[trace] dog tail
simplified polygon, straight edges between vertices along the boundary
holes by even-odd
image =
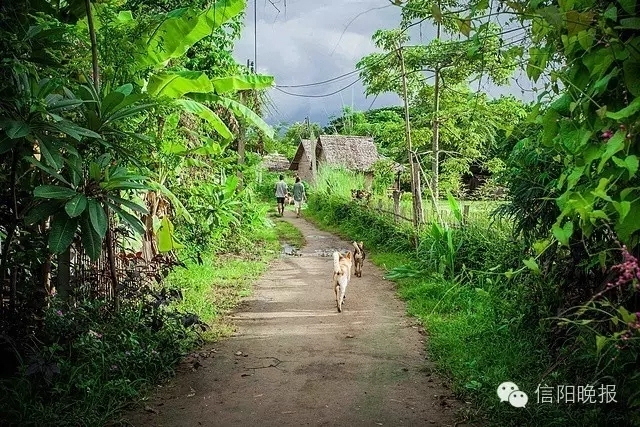
[[[361,250],[357,242],[355,240],[353,243],[353,247],[355,248],[355,252],[356,254],[360,254]]]
[[[341,274],[341,270],[339,262],[340,260],[340,255],[336,250],[333,254],[334,273],[337,274]]]

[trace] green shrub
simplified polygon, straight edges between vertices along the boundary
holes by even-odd
[[[6,422],[13,425],[104,425],[122,407],[123,403],[139,395],[142,390],[172,373],[173,367],[184,354],[198,342],[198,334],[193,328],[193,316],[181,313],[165,305],[168,295],[155,293],[134,304],[127,304],[117,313],[107,310],[108,304],[103,301],[84,302],[75,307],[55,306],[46,311],[42,328],[35,337],[30,356],[23,361],[19,375],[0,383],[0,395],[4,395],[1,411]]]

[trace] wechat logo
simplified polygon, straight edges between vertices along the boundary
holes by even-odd
[[[512,406],[520,408],[525,407],[528,401],[528,397],[526,393],[520,390],[516,384],[512,382],[504,382],[498,386],[497,393],[500,400],[502,402],[508,401]]]

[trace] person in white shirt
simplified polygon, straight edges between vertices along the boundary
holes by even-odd
[[[277,202],[278,215],[283,216],[284,212],[284,201],[288,191],[288,186],[284,180],[284,176],[280,174],[279,178],[280,180],[276,183],[275,190],[275,195]]]

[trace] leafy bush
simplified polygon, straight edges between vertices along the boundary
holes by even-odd
[[[134,304],[124,305],[119,313],[112,313],[104,301],[85,302],[74,308],[62,305],[53,306],[46,311],[42,327],[33,340],[28,358],[23,360],[19,375],[0,382],[0,394],[4,395],[2,413],[6,423],[18,425],[104,425],[124,403],[160,379],[170,375],[176,362],[200,340],[193,326],[193,315],[184,314],[167,306],[172,298],[166,293],[147,294],[145,299]]]
[[[491,221],[487,212],[485,219],[472,217],[465,226],[427,225],[418,237],[417,251],[413,248],[416,237],[412,227],[395,225],[392,221],[349,199],[314,194],[309,205],[313,217],[325,225],[336,227],[350,238],[363,240],[372,251],[371,260],[388,268],[387,278],[398,282],[398,292],[407,302],[409,312],[417,317],[427,326],[429,335],[428,347],[440,372],[451,379],[456,392],[475,401],[491,421],[504,426],[529,425],[563,426],[573,423],[581,425],[602,425],[606,423],[630,424],[638,401],[637,385],[639,380],[634,363],[637,340],[626,340],[627,352],[615,353],[619,341],[609,341],[602,351],[616,359],[604,365],[593,341],[592,327],[575,318],[570,327],[558,324],[556,317],[564,302],[562,290],[567,280],[563,264],[544,259],[540,274],[530,274],[523,261],[531,256],[526,241],[514,237],[513,226],[508,222]],[[618,383],[618,395],[625,394],[625,402],[615,407],[587,405],[533,405],[538,384],[553,384],[583,385],[593,383],[595,377],[600,382]],[[515,412],[496,398],[495,388],[506,379],[514,380],[529,396],[528,412]],[[631,329],[617,312],[620,333]],[[612,319],[609,315],[601,326],[608,330]],[[626,320],[637,321],[632,313]]]

